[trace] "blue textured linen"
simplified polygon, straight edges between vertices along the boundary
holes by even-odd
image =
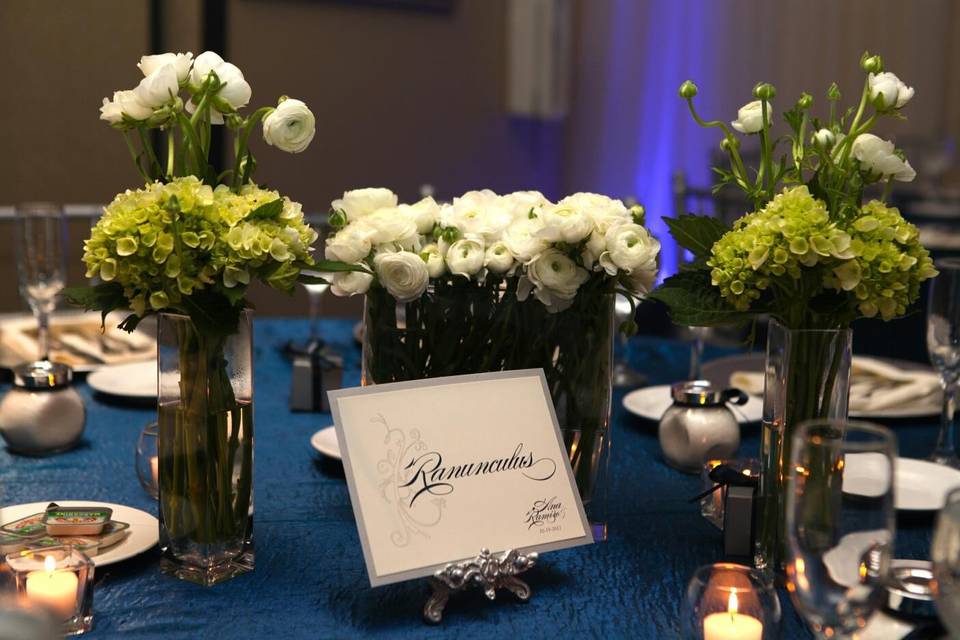
[[[452,599],[441,627],[425,626],[419,615],[428,591],[424,580],[370,589],[340,463],[319,458],[309,446],[309,436],[332,422],[329,415],[290,412],[287,405],[291,368],[278,349],[289,339],[304,339],[308,324],[303,320],[267,319],[255,321],[255,503],[256,571],[208,589],[160,575],[157,551],[96,571],[94,606],[95,628],[89,638],[245,638],[412,637],[423,638],[596,637],[671,638],[679,636],[679,611],[688,580],[698,566],[723,559],[721,535],[686,500],[699,491],[699,479],[667,468],[660,457],[655,424],[628,415],[621,406],[622,392],[614,396],[609,526],[609,542],[546,554],[527,576],[534,593],[528,604],[517,604],[507,592],[491,603],[478,593]],[[157,514],[157,505],[139,486],[134,469],[134,451],[141,427],[154,418],[154,410],[107,403],[80,384],[89,411],[84,442],[74,451],[47,458],[19,457],[0,449],[0,499],[3,505],[52,500],[85,499],[121,503]],[[629,358],[655,385],[684,378],[689,359],[689,345],[657,339],[637,338],[628,347]],[[932,515],[898,519],[897,557],[924,558],[928,555]],[[345,356],[345,386],[359,383],[359,348],[353,343],[349,320],[324,320],[324,337]],[[932,422],[894,423],[903,456],[923,457],[933,449],[936,429]],[[811,637],[782,591],[784,639]],[[758,454],[759,426],[746,427],[740,455]],[[708,348],[707,359],[730,352]]]

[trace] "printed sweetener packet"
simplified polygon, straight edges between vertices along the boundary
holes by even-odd
[[[7,533],[25,535],[33,535],[46,533],[46,527],[43,521],[45,513],[37,513],[0,526],[0,531]]]

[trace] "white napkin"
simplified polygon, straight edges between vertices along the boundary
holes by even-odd
[[[870,357],[854,356],[852,364],[849,407],[851,411],[866,413],[899,407],[908,404],[914,404],[939,392],[940,388],[939,376],[931,371],[917,371],[900,369],[893,365]],[[752,395],[762,395],[764,390],[764,372],[738,371],[730,375],[730,384]]]

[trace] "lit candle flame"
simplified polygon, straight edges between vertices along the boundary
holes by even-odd
[[[728,610],[732,618],[738,611],[738,600],[735,590],[730,595],[728,601]]]
[[[44,562],[44,568],[48,574],[53,574],[56,568],[56,561],[54,557],[50,555],[46,555]]]

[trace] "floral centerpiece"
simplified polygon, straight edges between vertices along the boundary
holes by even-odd
[[[300,204],[252,182],[256,163],[247,143],[258,125],[267,143],[292,154],[304,150],[314,136],[314,116],[302,101],[281,97],[277,105],[260,108],[245,116],[240,111],[251,99],[251,89],[240,70],[211,51],[194,58],[189,52],[144,56],[138,65],[144,76],[136,88],[117,92],[101,106],[101,119],[123,135],[145,186],[120,193],[106,208],[83,247],[87,277],[100,279],[96,286],[68,289],[66,295],[71,302],[105,314],[116,309],[130,310],[120,327],[132,331],[144,317],[159,313],[159,466],[161,538],[164,571],[207,585],[251,568],[253,425],[247,287],[254,279],[290,293],[305,267],[315,265],[310,250],[318,234],[305,223]],[[235,137],[235,155],[230,167],[219,174],[208,158],[214,126],[225,126]],[[152,144],[154,131],[164,143],[160,148]]]
[[[892,182],[913,180],[915,172],[894,144],[870,133],[880,119],[898,117],[915,92],[891,72],[884,72],[881,57],[865,54],[860,63],[867,75],[856,107],[843,110],[835,83],[827,92],[827,115],[812,116],[813,97],[805,93],[783,116],[790,133],[777,139],[772,134],[774,86],[762,82],[754,87],[754,101],[744,106],[729,127],[721,121],[703,121],[692,104],[698,88],[688,80],[679,90],[697,124],[722,131],[721,146],[730,159],[729,168],[716,168],[720,187],[731,185],[743,190],[755,208],[728,228],[715,218],[690,215],[668,221],[673,237],[696,259],[650,295],[668,305],[674,322],[686,325],[712,325],[745,321],[768,315],[772,320],[769,334],[762,449],[761,520],[757,563],[778,569],[782,558],[785,484],[788,478],[792,430],[804,419],[846,417],[850,355],[850,323],[858,317],[880,317],[887,321],[902,315],[918,299],[920,283],[936,274],[927,251],[919,243],[917,227],[905,221],[898,210],[885,204]],[[740,139],[734,131],[760,139],[760,167],[749,171],[740,155]],[[883,185],[881,197],[864,202],[866,189],[873,184]],[[788,151],[778,158],[777,148],[785,142]]]
[[[331,222],[336,231],[326,242],[326,259],[357,270],[335,273],[331,290],[338,295],[366,294],[363,375],[366,384],[492,371],[543,368],[559,420],[572,454],[572,462],[585,503],[590,501],[606,443],[610,404],[610,362],[614,295],[619,293],[634,301],[654,287],[660,245],[644,227],[644,209],[601,195],[580,192],[554,203],[533,191],[498,195],[489,190],[468,192],[442,205],[428,197],[414,204],[398,204],[397,196],[387,189],[361,189],[348,192],[332,203]]]

